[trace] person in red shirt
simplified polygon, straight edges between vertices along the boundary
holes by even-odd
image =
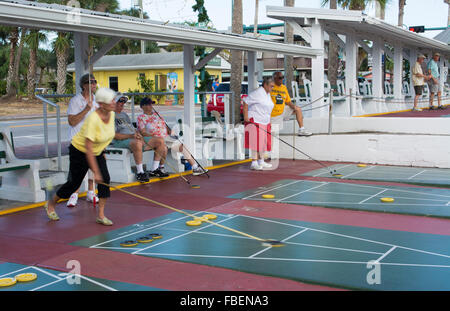
[[[204,169],[197,164],[188,152],[184,149],[182,144],[178,140],[171,139],[170,134],[171,136],[170,130],[167,126],[165,121],[159,114],[155,113],[152,106],[154,102],[150,98],[146,97],[141,100],[140,105],[144,113],[137,117],[137,125],[138,129],[142,136],[147,137],[159,137],[164,139],[166,146],[170,148],[174,152],[181,152],[187,160],[192,167],[193,175],[200,175],[204,174],[208,172],[208,170]],[[160,170],[163,170],[163,166],[160,166]]]

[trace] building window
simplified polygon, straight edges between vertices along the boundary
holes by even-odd
[[[146,75],[145,77],[145,73],[139,73],[139,79],[145,79]]]
[[[109,88],[117,92],[118,92],[118,77],[109,77]]]

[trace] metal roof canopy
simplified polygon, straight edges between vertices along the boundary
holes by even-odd
[[[77,32],[114,37],[167,42],[248,51],[264,51],[271,52],[276,51],[283,54],[304,56],[313,58],[323,53],[322,50],[296,45],[263,40],[247,36],[201,29],[192,27],[170,24],[142,19],[121,15],[111,14],[54,4],[48,4],[19,0],[13,1],[8,0],[0,2],[0,24],[12,26],[36,28],[70,32]]]
[[[432,50],[448,57],[450,56],[450,46],[436,40],[428,38],[400,27],[388,23],[382,20],[368,16],[363,11],[323,9],[299,8],[292,8],[273,6],[267,6],[266,12],[268,17],[285,21],[285,22],[292,21],[304,26],[311,25],[314,21],[319,21],[326,31],[342,34],[353,34],[364,39],[370,40],[376,38],[381,38],[388,43],[400,43],[406,48],[414,48],[420,51],[428,51]]]

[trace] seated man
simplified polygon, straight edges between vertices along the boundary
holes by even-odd
[[[154,156],[152,176],[167,177],[168,174],[159,170],[155,171],[154,167],[158,168],[162,156],[165,156],[166,150],[163,139],[148,137],[144,138],[137,132],[136,132],[130,119],[126,112],[123,112],[124,104],[128,101],[127,97],[119,93],[115,99],[116,103],[115,114],[115,129],[116,133],[111,145],[112,146],[118,148],[127,148],[132,152],[136,165],[137,172],[136,179],[141,182],[149,182],[149,175],[143,170],[143,151],[155,149],[156,151]]]
[[[149,98],[143,98],[140,103],[140,107],[142,108],[144,113],[137,117],[137,123],[138,129],[144,138],[151,137],[156,137],[164,139],[166,144],[174,152],[181,152],[187,160],[192,167],[193,171],[193,175],[199,175],[204,174],[208,172],[208,170],[199,167],[192,157],[185,149],[179,141],[170,139],[170,129],[168,128],[164,119],[154,112],[152,105],[154,102]]]

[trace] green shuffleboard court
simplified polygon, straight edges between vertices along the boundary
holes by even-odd
[[[330,170],[324,169],[318,169],[301,175],[303,176],[324,177],[346,179],[380,181],[407,183],[421,185],[437,186],[450,188],[450,169],[428,168],[389,166],[368,165],[365,167],[359,167],[354,164],[339,164],[330,166]],[[341,177],[335,177],[331,175],[329,170],[335,171],[339,174],[344,175]]]
[[[380,290],[450,290],[450,236],[427,234],[308,222],[228,214],[216,214],[218,218],[214,222],[258,237],[283,241],[286,245],[282,247],[265,247],[258,241],[208,223],[197,226],[187,226],[186,222],[190,217],[177,213],[170,214],[73,243],[80,246],[124,252],[134,255],[153,257],[231,269],[251,273],[295,280],[303,282],[353,289]],[[161,234],[162,238],[149,243],[139,244],[133,247],[121,247],[120,242],[124,240],[134,240],[145,234],[154,232]],[[203,212],[190,212],[200,216]]]
[[[426,216],[443,217],[450,217],[450,189],[414,188],[410,187],[392,186],[385,187],[376,185],[356,184],[333,182],[324,182],[304,180],[297,180],[285,179],[273,183],[267,186],[235,194],[228,197],[239,199],[268,201],[273,202],[346,209],[403,214]],[[383,203],[380,199],[385,197],[394,198],[394,202],[390,203]],[[272,194],[274,198],[263,198],[267,194]]]
[[[153,291],[162,289],[153,288],[129,283],[114,281],[74,274],[74,272],[70,273],[63,273],[59,271],[32,266],[27,266],[14,263],[2,263],[0,266],[0,279],[9,278],[13,278],[19,274],[28,273],[32,273],[38,275],[35,280],[28,282],[16,282],[14,285],[2,287],[0,285],[0,293],[3,291]]]

